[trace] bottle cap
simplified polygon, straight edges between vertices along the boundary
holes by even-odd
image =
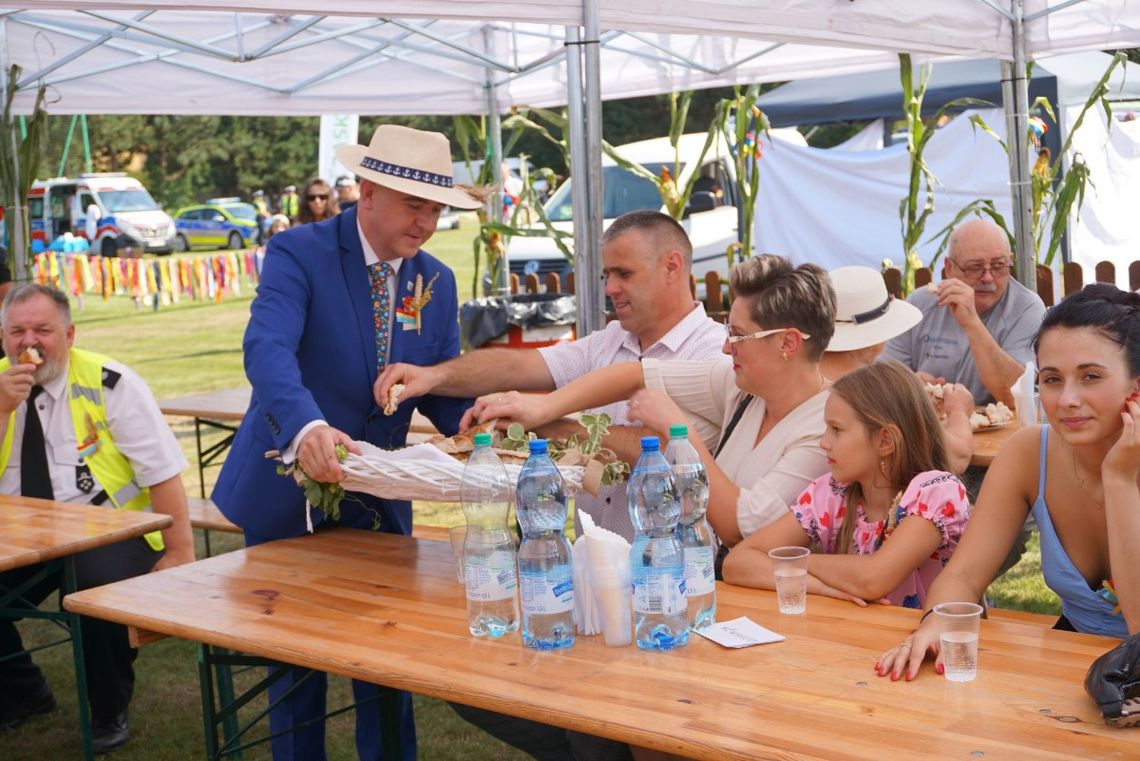
[[[492,442],[492,437],[490,433],[475,433],[473,440],[474,446],[490,446]]]
[[[669,432],[670,438],[687,438],[687,431],[688,433],[687,425],[681,424],[670,425]]]
[[[545,454],[548,450],[548,444],[546,439],[534,439],[529,441],[529,450],[531,454]]]
[[[659,450],[659,440],[657,436],[645,436],[641,438],[641,443],[642,451],[655,451]]]

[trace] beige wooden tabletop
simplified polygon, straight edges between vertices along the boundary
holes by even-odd
[[[252,389],[248,386],[244,386],[160,400],[159,405],[161,412],[167,415],[198,418],[221,421],[242,421],[249,406]],[[409,430],[411,433],[432,434],[437,432],[434,426],[429,419],[416,410],[413,414]]]
[[[1002,446],[1020,427],[1015,419],[1003,427],[984,431],[975,431],[972,436],[973,452],[970,465],[988,467]]]
[[[1012,758],[1059,759],[1140,758],[1140,732],[1107,728],[1081,686],[1089,663],[1116,642],[1014,622],[982,621],[979,679],[970,683],[949,683],[927,665],[914,683],[892,683],[873,674],[874,659],[916,625],[916,611],[883,607],[860,609],[848,603],[812,596],[805,616],[779,616],[772,593],[719,585],[719,620],[745,615],[788,637],[781,643],[730,651],[694,635],[691,645],[672,653],[646,653],[634,648],[606,648],[599,637],[580,637],[572,649],[555,654],[524,649],[517,634],[498,641],[477,640],[467,633],[463,587],[456,582],[448,544],[340,528],[320,534],[258,546],[68,596],[67,609],[193,640],[542,721],[701,759],[823,759]]]
[[[188,395],[159,401],[159,408],[164,414],[178,416],[203,418],[216,420],[241,421],[250,403],[251,390],[249,386],[239,387]]]
[[[154,530],[166,528],[172,524],[172,519],[167,515],[97,506],[82,505],[31,498],[0,495],[0,571],[26,566],[139,536]]]

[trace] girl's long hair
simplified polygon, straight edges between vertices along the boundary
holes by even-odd
[[[947,470],[947,458],[942,429],[930,398],[914,372],[896,360],[884,360],[847,374],[834,383],[831,390],[852,408],[870,437],[876,436],[880,430],[886,430],[894,445],[893,452],[882,460],[876,477],[894,489],[903,490],[920,473],[931,470]],[[851,552],[857,506],[865,499],[859,481],[847,485],[845,496],[846,514],[840,529],[836,551],[842,554]]]

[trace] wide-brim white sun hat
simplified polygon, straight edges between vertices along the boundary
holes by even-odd
[[[851,351],[880,344],[911,329],[922,320],[922,312],[908,302],[890,297],[881,273],[871,268],[859,266],[847,266],[831,270],[829,274],[836,295],[837,307],[834,333],[826,351]]]
[[[481,200],[454,185],[449,141],[443,133],[423,131],[397,125],[385,124],[375,130],[369,145],[342,145],[335,149],[336,158],[341,164],[361,177],[388,188],[460,209],[477,209],[483,205]]]

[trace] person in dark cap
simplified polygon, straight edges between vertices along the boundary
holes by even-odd
[[[355,205],[359,199],[359,187],[354,177],[349,175],[340,175],[335,182],[335,187],[338,197],[338,203],[341,211],[345,211]]]

